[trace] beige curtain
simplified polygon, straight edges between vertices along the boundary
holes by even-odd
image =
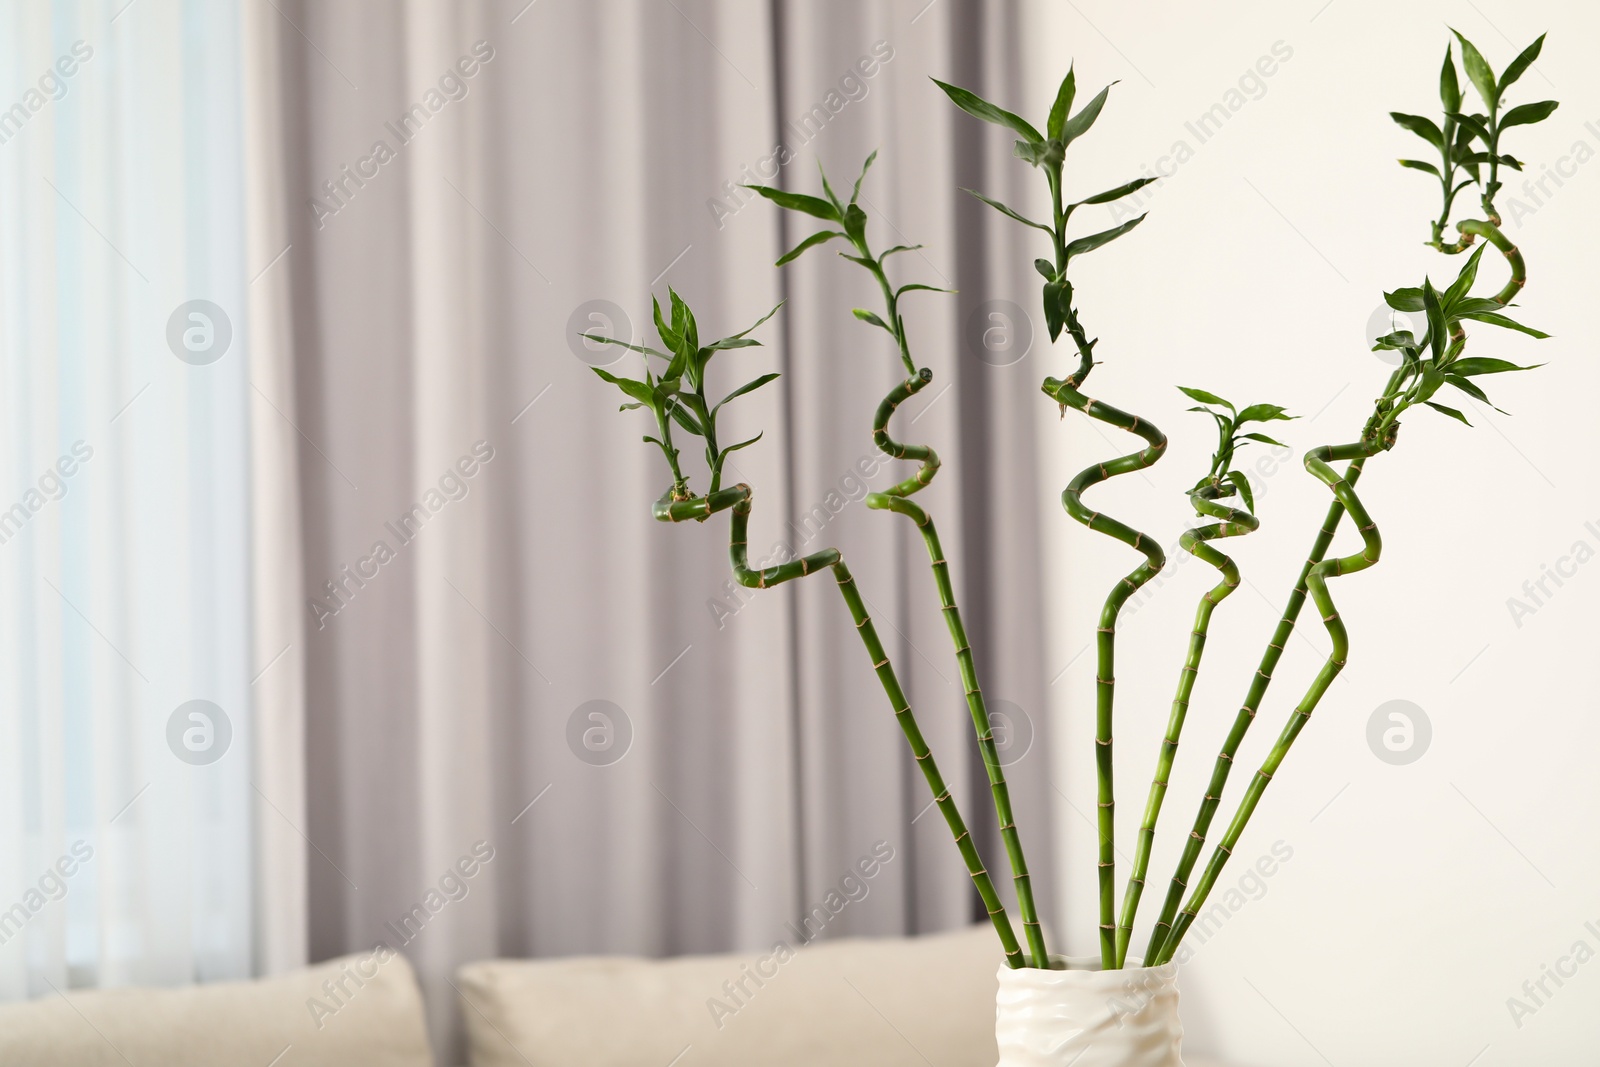
[[[1035,872],[1052,869],[1037,532],[1041,504],[1032,458],[1042,336],[1025,355],[1028,321],[994,302],[1030,291],[1021,242],[955,189],[977,185],[1005,198],[1025,177],[926,81],[932,74],[1015,99],[1018,30],[1005,6],[962,3],[513,2],[489,5],[283,1],[254,10],[265,153],[279,168],[261,204],[284,222],[264,243],[291,248],[272,274],[276,364],[260,369],[255,412],[276,425],[256,470],[262,630],[293,649],[271,678],[280,728],[271,759],[292,764],[303,721],[301,841],[283,840],[285,861],[304,863],[311,959],[390,941],[419,965],[440,1046],[453,1049],[452,968],[482,956],[689,952],[771,946],[877,847],[894,856],[825,926],[823,936],[924,932],[974,921],[977,901],[828,578],[755,595],[728,588],[725,526],[661,527],[648,514],[665,481],[638,413],[619,414],[572,334],[601,325],[646,338],[650,295],[675,287],[697,310],[703,335],[737,332],[783,298],[786,309],[758,333],[767,346],[720,357],[743,374],[778,369],[785,377],[732,410],[734,428],[767,436],[734,460],[756,492],[752,548],[841,546],[861,583],[932,744],[995,870],[1004,870],[959,681],[919,536],[902,517],[868,512],[860,498],[910,469],[874,456],[871,412],[900,374],[893,352],[848,311],[877,299],[862,271],[822,251],[779,273],[769,264],[808,231],[736,187],[757,179],[815,192],[817,158],[844,184],[874,147],[881,156],[864,189],[875,244],[928,244],[893,261],[902,278],[961,290],[910,304],[914,349],[938,380],[899,420],[901,435],[935,444],[947,467],[924,498],[939,517],[990,698],[1008,715],[1010,775]],[[768,162],[782,143],[795,157],[774,176]]]

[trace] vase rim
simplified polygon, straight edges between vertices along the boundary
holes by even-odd
[[[1033,968],[1011,968],[1002,963],[999,969],[999,976],[1003,986],[1120,985],[1132,982],[1154,981],[1164,984],[1175,981],[1178,964],[1170,962],[1153,967],[1144,967],[1140,957],[1129,957],[1125,968],[1104,970],[1100,956],[1073,956],[1051,953],[1051,969]]]

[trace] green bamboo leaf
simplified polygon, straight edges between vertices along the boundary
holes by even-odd
[[[812,235],[804,240],[777,260],[775,266],[781,267],[794,260],[811,248],[837,237],[845,237],[846,235],[839,231],[825,230]]]
[[[1462,95],[1450,47],[1447,45],[1440,80],[1440,95],[1446,113],[1460,110]]]
[[[830,221],[843,222],[841,214],[828,200],[816,197],[761,185],[745,185],[750,189],[782,208],[797,211]]]
[[[1498,96],[1495,79],[1492,69],[1477,48],[1459,32],[1452,28],[1452,32],[1457,38],[1461,46],[1463,65],[1469,79],[1473,84],[1487,107],[1493,112],[1498,106]]]
[[[1238,470],[1230,470],[1226,476],[1227,480],[1232,483],[1239,493],[1249,511],[1253,513],[1255,509],[1252,490],[1248,478]]]
[[[1441,357],[1446,339],[1447,325],[1437,293],[1429,280],[1425,280],[1423,291],[1423,309],[1426,314],[1429,326],[1429,344],[1436,361]]]
[[[1011,208],[972,189],[963,188],[962,190],[1016,221],[1048,233],[1053,233],[1052,228],[1023,216]]]
[[[1241,424],[1248,422],[1260,422],[1284,420],[1291,420],[1296,417],[1287,415],[1283,407],[1271,404],[1255,404],[1247,407],[1238,413],[1237,422]]]
[[[1179,390],[1187,396],[1204,404],[1211,404],[1225,407],[1232,411],[1237,411],[1232,403],[1214,394],[1202,389],[1190,387],[1178,386]]]
[[[1457,409],[1438,403],[1431,401],[1422,401],[1425,405],[1431,408],[1458,420],[1469,427],[1472,425],[1463,413]]]
[[[854,308],[851,313],[860,320],[879,327],[892,334],[895,332],[876,314],[868,310],[859,308]]]
[[[1482,389],[1466,377],[1454,372],[1454,367],[1450,366],[1445,373],[1445,381],[1468,395],[1485,403],[1489,403],[1489,399]]]
[[[902,286],[894,292],[895,297],[897,301],[901,295],[909,291],[925,291],[945,293],[953,293],[958,292],[953,289],[943,288],[920,283],[910,283]]]
[[[847,235],[858,243],[864,240],[867,217],[863,209],[852,202],[844,211],[843,224]]]
[[[786,301],[779,301],[776,305],[749,327],[739,333],[732,335],[730,339],[737,339],[745,337],[774,316],[783,306]],[[713,344],[712,349],[718,346]]]
[[[760,376],[756,379],[741,386],[731,392],[715,405],[712,410],[713,415],[727,403],[736,398],[754,391],[771,382],[778,379],[781,375],[777,373],[769,373]]]
[[[704,353],[748,347],[757,347],[762,346],[761,342],[752,338],[742,337],[728,337],[720,340],[700,350]]]
[[[692,352],[699,348],[697,326],[692,310],[669,285],[669,296],[672,307],[673,330],[680,335],[682,347]],[[680,346],[674,346],[675,350]]]
[[[672,419],[689,432],[698,436],[705,436],[700,424],[682,403],[673,403],[668,410]]]
[[[850,204],[855,204],[859,197],[862,184],[867,173],[878,155],[878,150],[874,149],[865,160],[861,172],[854,184]]]
[[[1159,179],[1150,177],[1143,177],[1071,204],[1070,208],[1086,205],[1096,205],[1111,202],[1131,193]]]
[[[1048,116],[1047,125],[1048,136],[1052,139],[1060,139],[1068,115],[1075,96],[1076,89],[1074,68],[1069,64],[1069,70],[1060,85],[1057,96]]]
[[[1092,251],[1104,245],[1126,233],[1142,222],[1148,215],[1144,214],[1116,227],[1075,240],[1068,244],[1065,251],[1067,258]]]
[[[663,316],[659,300],[652,296],[654,322],[659,336],[667,348],[675,352],[681,345],[681,337],[666,321]]]
[[[1503,130],[1513,126],[1536,123],[1544,120],[1558,108],[1560,102],[1553,100],[1546,100],[1519,105],[1511,109],[1500,121],[1499,128]]]
[[[844,207],[832,189],[819,157],[817,163],[823,189],[825,196],[838,212],[843,212]]]
[[[1046,281],[1043,286],[1042,297],[1043,308],[1050,337],[1053,342],[1058,338],[1063,327],[1065,318],[1062,308],[1063,294],[1069,292],[1065,278],[1056,278]]]
[[[1431,120],[1425,117],[1397,112],[1391,112],[1391,118],[1404,128],[1422,137],[1435,147],[1443,149],[1443,136],[1438,126]]]
[[[1444,384],[1444,377],[1436,361],[1431,360],[1424,362],[1421,366],[1422,373],[1417,393],[1417,399],[1425,402],[1430,397]]]
[[[926,246],[919,244],[913,245],[900,245],[894,246],[884,251],[879,257],[880,261],[887,259],[890,255],[903,252],[921,249]]]
[[[1038,258],[1033,262],[1036,269],[1047,281],[1055,278],[1056,274],[1054,265],[1050,260],[1042,258]]]
[[[654,391],[651,386],[644,382],[633,379],[619,377],[597,367],[590,367],[594,372],[602,379],[620,388],[627,396],[644,405],[654,407],[655,401]]]
[[[1539,339],[1545,339],[1552,336],[1544,332],[1516,322],[1503,315],[1494,312],[1482,311],[1483,312],[1461,313],[1457,317],[1479,321],[1509,329],[1513,329]]]
[[[1256,432],[1250,432],[1239,435],[1243,438],[1261,443],[1282,447],[1289,447],[1284,443],[1264,434]]]
[[[1520,371],[1535,369],[1543,364],[1524,366],[1515,364],[1506,360],[1488,357],[1468,357],[1454,362],[1448,367],[1451,373],[1464,377],[1486,374]]]
[[[1476,279],[1479,264],[1488,245],[1480,245],[1471,255],[1459,273],[1457,278],[1444,293],[1441,302],[1445,309],[1454,310],[1456,303],[1467,295]]]
[[[1082,109],[1065,123],[1060,140],[1063,145],[1069,144],[1087,132],[1097,119],[1105,103],[1111,86],[1108,85]]]
[[[1459,112],[1452,112],[1447,116],[1460,124],[1461,128],[1468,131],[1486,146],[1490,143],[1491,137],[1487,124],[1486,117],[1475,113],[1471,114]]]
[[[1387,305],[1395,310],[1415,312],[1424,310],[1423,291],[1419,288],[1405,287],[1384,294]]]
[[[1034,127],[1018,116],[986,101],[967,90],[949,84],[936,79],[931,79],[945,92],[956,105],[969,114],[982,120],[1007,127],[1033,142],[1046,140]]]
[[[665,359],[671,359],[667,354],[647,347],[634,344],[617,339],[596,334],[580,333],[580,337],[600,343],[615,345],[643,354],[652,355]]]
[[[1401,330],[1376,338],[1372,351],[1389,350],[1415,350],[1418,346],[1415,338],[1411,331]]]
[[[1398,161],[1402,167],[1424,171],[1442,179],[1442,176],[1435,165],[1428,162],[1408,159],[1399,159]]]
[[[1031,142],[1019,140],[1013,144],[1013,154],[1017,157],[1036,167],[1046,160],[1047,144],[1042,142]]]
[[[760,440],[764,434],[764,431],[751,438],[731,445],[722,450],[722,455],[724,456],[729,453],[751,446]]]
[[[1517,81],[1530,65],[1537,60],[1546,36],[1542,34],[1511,62],[1501,76],[1498,85],[1498,91],[1502,95],[1509,86]]]

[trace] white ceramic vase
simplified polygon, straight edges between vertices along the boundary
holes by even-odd
[[[996,1030],[1000,1057],[998,1067],[1169,1067],[1182,1067],[1175,964],[1151,968],[1132,965],[1123,970],[1102,971],[1099,958],[1056,957],[1057,970],[1000,967]]]

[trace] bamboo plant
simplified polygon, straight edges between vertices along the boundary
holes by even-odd
[[[892,287],[884,262],[891,255],[921,246],[894,246],[875,257],[866,237],[867,215],[858,203],[863,182],[878,153],[868,155],[847,204],[841,203],[822,171],[821,184],[826,199],[764,186],[750,186],[754,191],[789,211],[814,217],[841,229],[824,229],[806,238],[776,262],[779,267],[793,261],[810,248],[844,238],[854,250],[838,254],[868,271],[877,283],[884,301],[883,316],[861,307],[851,310],[856,319],[887,332],[893,340],[908,376],[880,401],[873,423],[873,440],[886,455],[919,463],[917,471],[894,487],[867,495],[868,508],[896,512],[914,521],[924,539],[941,608],[952,640],[965,695],[991,791],[996,816],[1012,874],[1032,967],[1047,967],[1049,958],[1034,899],[1031,880],[970,643],[954,594],[950,571],[933,517],[910,498],[931,483],[942,465],[932,446],[903,444],[890,437],[887,424],[898,407],[932,383],[933,370],[915,366],[899,302],[906,293],[917,291],[950,292],[921,282]]]
[[[1360,432],[1349,442],[1321,445],[1304,454],[1304,467],[1334,496],[1219,753],[1142,958],[1129,956],[1160,817],[1217,607],[1242,583],[1238,565],[1214,544],[1260,528],[1249,479],[1233,465],[1236,451],[1250,442],[1281,444],[1250,425],[1291,419],[1278,404],[1235,405],[1211,391],[1180,387],[1217,426],[1218,446],[1187,498],[1202,522],[1181,533],[1179,546],[1219,571],[1220,581],[1199,598],[1118,914],[1113,756],[1117,622],[1128,599],[1166,565],[1157,539],[1086,504],[1085,493],[1111,478],[1150,467],[1164,456],[1168,440],[1150,421],[1083,393],[1100,343],[1084,327],[1070,270],[1072,261],[1131,232],[1146,216],[1077,237],[1068,229],[1076,209],[1120,200],[1155,179],[1141,178],[1076,201],[1068,200],[1065,153],[1095,125],[1109,96],[1109,85],[1075,112],[1076,74],[1069,68],[1041,130],[1022,118],[952,84],[935,82],[963,112],[1016,133],[1015,155],[1045,174],[1051,216],[1040,222],[975,190],[966,191],[1011,219],[1049,235],[1051,255],[1035,260],[1050,340],[1067,334],[1077,361],[1065,378],[1046,377],[1040,386],[1064,416],[1067,408],[1141,438],[1145,447],[1086,467],[1070,480],[1060,499],[1070,518],[1131,548],[1144,558],[1106,593],[1097,624],[1096,726],[1098,936],[1102,968],[1167,964],[1176,953],[1288,753],[1349,658],[1349,633],[1330,592],[1330,580],[1366,570],[1381,561],[1382,539],[1355,487],[1369,460],[1396,447],[1402,415],[1423,406],[1470,425],[1465,413],[1436,398],[1446,387],[1493,406],[1475,378],[1531,368],[1490,356],[1464,356],[1469,322],[1546,336],[1503,313],[1527,281],[1523,255],[1498,227],[1499,168],[1521,169],[1500,144],[1505,130],[1547,119],[1557,106],[1553,100],[1504,108],[1506,92],[1540,55],[1543,35],[1521,52],[1498,78],[1477,48],[1457,32],[1440,73],[1441,122],[1397,111],[1392,118],[1435,148],[1439,163],[1402,158],[1402,166],[1432,174],[1440,183],[1443,206],[1426,243],[1447,256],[1473,251],[1442,290],[1429,279],[1384,294],[1390,308],[1424,316],[1423,335],[1395,328],[1374,345],[1400,357]],[[767,186],[750,187],[781,208],[817,218],[825,226],[778,259],[779,267],[834,239],[847,243],[840,255],[870,273],[883,297],[882,311],[852,309],[854,317],[889,334],[906,375],[878,404],[872,423],[872,437],[887,455],[918,464],[911,476],[866,498],[869,508],[903,514],[919,527],[952,642],[1010,868],[1024,936],[1021,941],[918,725],[852,575],[836,548],[762,568],[751,568],[745,543],[754,494],[748,485],[721,486],[727,455],[756,443],[761,435],[724,447],[717,434],[717,416],[727,403],[775,381],[777,374],[758,375],[711,403],[707,373],[717,352],[757,345],[751,335],[777,308],[747,330],[702,346],[693,312],[670,288],[668,315],[653,302],[661,350],[592,334],[589,339],[625,347],[640,356],[640,378],[595,371],[629,398],[622,408],[647,410],[671,479],[653,511],[660,522],[705,521],[723,510],[730,513],[730,564],[738,583],[764,589],[824,571],[832,572],[870,661],[1000,939],[1007,967],[1059,967],[1047,950],[1007,783],[997,755],[978,672],[934,519],[913,498],[941,469],[933,447],[896,441],[887,427],[896,410],[930,384],[934,373],[913,359],[901,301],[911,291],[942,291],[923,283],[891,284],[886,260],[918,246],[899,245],[875,255],[867,237],[868,216],[857,201],[875,153],[867,158],[848,201],[839,199],[823,173],[820,197]],[[1241,745],[1260,708],[1308,597],[1314,603],[1333,646],[1243,794],[1198,878],[1194,874]],[[675,431],[701,438],[709,483],[703,495],[693,490],[674,443]],[[1507,264],[1509,279],[1491,296],[1473,295],[1485,249],[1493,246]],[[1475,184],[1483,215],[1449,224],[1458,194]],[[1347,555],[1328,556],[1346,514],[1351,517],[1361,545]],[[1455,60],[1456,50],[1484,109],[1468,111]]]

